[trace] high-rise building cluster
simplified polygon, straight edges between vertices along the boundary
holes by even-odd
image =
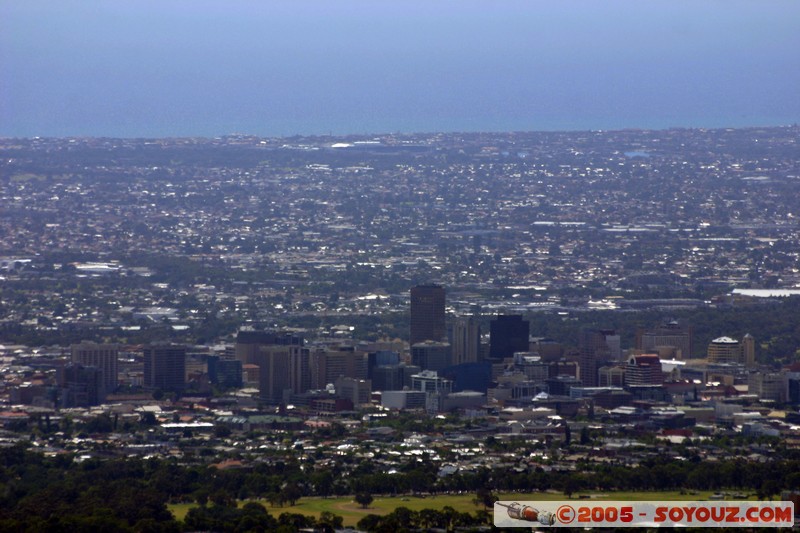
[[[209,350],[175,344],[155,343],[135,347],[84,342],[70,346],[69,360],[57,363],[57,388],[19,387],[11,396],[21,403],[36,402],[64,407],[100,405],[121,386],[177,395],[201,394],[243,387],[263,405],[300,406],[318,412],[349,410],[377,402],[388,408],[424,409],[431,413],[455,408],[468,409],[489,405],[530,407],[531,402],[541,407],[567,413],[586,401],[609,408],[640,402],[667,402],[678,394],[696,393],[697,384],[719,383],[727,393],[746,385],[750,393],[777,401],[800,397],[800,372],[776,371],[757,366],[755,337],[747,333],[740,341],[723,335],[708,343],[705,358],[696,357],[692,326],[673,320],[636,331],[634,347],[622,347],[622,333],[613,329],[582,328],[571,345],[532,335],[530,322],[521,314],[459,315],[448,311],[445,287],[428,283],[409,289],[409,343],[344,340],[335,337],[308,339],[298,331],[243,328],[237,334],[234,343]]]

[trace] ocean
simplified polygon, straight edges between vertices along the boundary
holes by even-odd
[[[619,0],[529,1],[424,0],[182,1],[0,0],[0,136],[102,136],[125,137],[212,136],[236,133],[276,136],[316,134],[364,134],[398,132],[563,130],[784,125],[800,122],[800,2],[740,0]]]

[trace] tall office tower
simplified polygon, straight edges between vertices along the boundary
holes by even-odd
[[[598,369],[612,362],[620,360],[620,337],[612,330],[582,330],[579,339],[579,355],[578,359],[581,382],[583,386],[594,387],[598,382]]]
[[[184,388],[186,375],[186,348],[183,346],[167,344],[154,344],[146,346],[143,350],[144,358],[144,387],[166,390],[180,390]]]
[[[673,347],[680,351],[680,359],[688,359],[692,357],[693,345],[693,328],[690,326],[684,326],[675,321],[670,321],[648,331],[642,330],[637,331],[636,340],[636,348],[645,352],[652,352],[661,347]]]
[[[463,363],[474,362],[479,361],[480,351],[480,325],[477,319],[473,317],[459,317],[453,324],[450,337],[452,364],[455,365]]]
[[[291,391],[296,394],[301,394],[312,389],[312,379],[310,365],[310,351],[307,347],[295,345],[289,345],[290,369],[290,374],[289,378]]]
[[[337,350],[325,349],[313,351],[309,357],[311,384],[311,389],[323,389],[329,384],[334,384],[339,377],[346,377],[361,380],[367,380],[369,356],[367,352],[356,350],[352,347],[341,347]]]
[[[747,367],[751,367],[755,366],[755,342],[754,338],[751,334],[747,333],[743,338],[741,343],[742,347],[742,361]]]
[[[292,352],[302,349],[298,346],[286,345],[259,345],[258,350],[253,356],[252,363],[259,366],[259,383],[260,399],[276,404],[286,401],[292,392],[291,385],[291,368]]]
[[[85,366],[80,363],[69,363],[63,369],[63,382],[61,386],[61,399],[60,406],[65,408],[74,407],[82,407],[98,405],[105,400],[104,377],[102,370],[94,366]]]
[[[110,393],[116,390],[118,386],[118,363],[119,345],[115,344],[100,344],[88,342],[71,345],[71,362],[78,363],[86,367],[90,366],[95,367],[101,371],[103,376],[103,388],[106,393]]]
[[[412,287],[410,294],[410,346],[428,340],[439,342],[446,338],[445,301],[445,288],[437,285],[423,285]]]
[[[412,364],[426,370],[440,371],[451,365],[451,359],[450,354],[451,348],[449,344],[440,342],[426,341],[412,345],[411,350]]]
[[[512,357],[515,352],[529,352],[530,323],[520,315],[499,315],[490,322],[490,347],[489,358],[493,360],[499,360]]]
[[[217,355],[209,355],[207,358],[207,372],[209,381],[213,384],[228,388],[234,388],[241,387],[243,383],[243,366],[241,361],[230,358],[222,358]]]

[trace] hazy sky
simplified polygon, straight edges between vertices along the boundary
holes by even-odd
[[[284,1],[0,0],[0,136],[68,135],[123,136],[215,135],[238,132],[266,135],[462,130],[600,129],[635,127],[776,125],[800,122],[800,1],[607,0],[492,1],[458,0],[302,0]]]

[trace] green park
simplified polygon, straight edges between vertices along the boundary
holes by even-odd
[[[319,519],[325,512],[342,517],[344,526],[355,526],[363,518],[370,514],[384,516],[403,506],[413,512],[428,510],[440,510],[449,507],[458,512],[474,514],[481,511],[488,511],[491,518],[491,508],[487,509],[474,493],[464,494],[389,496],[378,496],[366,507],[356,502],[354,496],[322,498],[318,497],[301,498],[295,505],[274,506],[265,500],[250,500],[261,504],[276,518],[285,513],[299,514]],[[585,494],[573,495],[571,499],[610,500],[625,501],[669,501],[708,500],[713,493],[709,491],[700,491],[688,493],[684,491],[651,491],[645,492],[622,491],[618,492],[589,492]],[[566,500],[571,498],[560,492],[549,491],[547,492],[513,493],[496,493],[495,500],[529,502]],[[198,507],[197,503],[185,503],[181,504],[168,504],[168,508],[178,521],[183,521],[191,508]],[[240,501],[239,506],[244,505],[248,501]]]

